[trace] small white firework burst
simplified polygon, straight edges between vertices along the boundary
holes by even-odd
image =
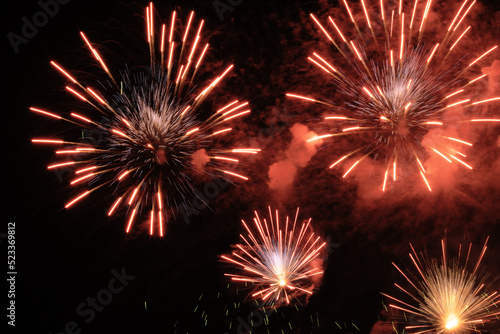
[[[273,212],[269,206],[269,220],[260,217],[256,211],[254,220],[255,228],[250,228],[243,219],[243,224],[248,234],[248,239],[242,235],[243,244],[237,244],[231,256],[220,256],[223,260],[236,265],[241,268],[241,274],[225,274],[235,281],[250,283],[255,288],[250,296],[254,299],[260,299],[268,305],[276,307],[284,304],[288,304],[304,295],[312,295],[314,284],[314,278],[320,278],[323,273],[321,255],[326,243],[322,241],[320,236],[315,237],[314,232],[311,231],[311,218],[301,224],[298,221],[299,207],[292,223],[288,216],[280,217],[278,211]]]

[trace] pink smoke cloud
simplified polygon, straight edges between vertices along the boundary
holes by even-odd
[[[192,158],[192,163],[195,168],[199,171],[203,170],[205,165],[210,161],[210,159],[206,153],[206,149],[200,149],[193,153]]]
[[[494,60],[491,65],[492,66],[482,68],[481,72],[488,75],[488,88],[487,86],[488,95],[493,96],[498,95],[498,92],[500,92],[500,60]]]
[[[302,168],[305,167],[317,151],[317,147],[322,144],[322,139],[308,142],[308,140],[318,135],[314,132],[309,130],[307,126],[297,123],[290,128],[293,138],[290,144],[284,154],[285,158],[271,165],[268,172],[270,189],[281,192],[286,190],[294,181],[298,168]]]
[[[379,321],[373,325],[373,326],[370,332],[370,334],[389,334],[395,332],[391,323],[386,323]]]

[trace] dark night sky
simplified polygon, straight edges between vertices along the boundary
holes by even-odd
[[[281,159],[292,138],[289,128],[296,122],[313,127],[321,109],[309,110],[283,96],[288,91],[326,91],[322,83],[309,84],[304,80],[315,80],[318,75],[304,74],[312,69],[305,59],[313,48],[324,44],[308,18],[309,12],[325,14],[325,0],[263,1],[244,0],[220,20],[212,0],[164,1],[155,4],[158,15],[167,20],[174,6],[185,19],[193,8],[206,21],[204,37],[210,37],[213,68],[235,63],[235,71],[217,97],[233,96],[250,101],[254,113],[244,121],[236,138],[262,147],[262,155],[248,162],[249,182],[225,188],[211,203],[212,210],[205,209],[188,224],[173,220],[162,240],[137,231],[124,235],[124,217],[108,220],[106,214],[112,200],[106,193],[96,194],[71,210],[65,210],[64,205],[71,194],[67,180],[59,181],[56,175],[44,167],[54,159],[52,150],[30,144],[30,138],[47,134],[75,135],[51,120],[31,114],[27,108],[34,106],[63,110],[68,103],[75,104],[63,91],[64,80],[50,67],[49,60],[57,60],[84,78],[102,78],[101,73],[87,73],[96,69],[78,34],[82,30],[103,47],[105,57],[112,70],[119,71],[125,65],[143,65],[148,59],[142,14],[145,2],[73,0],[66,4],[16,53],[4,37],[4,119],[2,123],[6,153],[3,163],[4,223],[16,221],[17,280],[16,285],[16,332],[60,333],[69,321],[75,321],[83,333],[237,333],[238,319],[247,318],[252,309],[232,284],[229,290],[223,274],[228,267],[217,259],[239,241],[240,219],[251,219],[253,210],[263,211],[268,204],[291,214],[300,205],[302,218],[312,217],[315,228],[329,243],[329,253],[322,285],[306,306],[288,307],[269,317],[270,326],[255,326],[255,333],[354,333],[370,332],[379,318],[386,320],[380,291],[395,292],[393,282],[402,280],[390,262],[408,263],[409,242],[436,257],[440,255],[440,239],[447,233],[452,255],[463,238],[474,243],[474,259],[486,237],[490,236],[489,247],[483,263],[494,291],[500,290],[500,227],[499,223],[500,165],[499,127],[490,126],[474,137],[478,143],[471,159],[480,166],[472,172],[454,170],[449,186],[443,186],[431,194],[415,191],[414,185],[391,190],[383,196],[366,195],[367,179],[361,176],[346,181],[337,173],[329,173],[323,160],[328,148],[319,151],[304,168],[299,168],[295,180],[285,194],[275,192],[268,187],[268,167]],[[108,286],[113,270],[120,271],[136,277],[89,323],[75,311],[78,305]],[[475,32],[489,45],[499,41],[499,2],[491,0],[473,15],[480,28]],[[10,2],[8,11],[4,9],[5,37],[10,32],[21,33],[22,17],[30,17],[41,8],[35,1]],[[500,333],[498,324],[488,328],[489,333]],[[498,51],[483,67],[500,58]],[[477,45],[479,38],[470,38],[469,46]],[[240,302],[242,307],[234,309],[232,304]],[[208,323],[201,317],[208,313]]]

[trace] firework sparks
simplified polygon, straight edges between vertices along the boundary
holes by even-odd
[[[241,267],[242,275],[225,274],[235,281],[250,282],[256,287],[251,297],[256,299],[260,298],[263,302],[277,306],[290,303],[292,299],[296,299],[300,296],[305,294],[312,295],[312,277],[323,274],[322,269],[314,265],[313,261],[317,259],[326,244],[318,235],[316,238],[310,227],[311,218],[301,224],[297,222],[299,211],[298,208],[293,223],[288,217],[280,217],[278,211],[273,212],[269,206],[269,220],[260,217],[256,211],[254,220],[255,229],[250,228],[246,222],[242,220],[243,225],[248,233],[247,237],[240,235],[244,243],[236,245],[236,249],[231,256],[221,256],[223,260]]]
[[[430,155],[436,155],[451,163],[457,163],[468,169],[474,168],[455,156],[469,143],[460,138],[453,139],[435,134],[449,126],[457,126],[464,122],[477,122],[479,118],[448,122],[445,114],[448,110],[473,112],[475,106],[484,103],[498,103],[500,97],[493,97],[480,101],[473,95],[471,86],[486,74],[469,81],[465,79],[464,73],[471,70],[496,50],[497,46],[490,47],[474,59],[460,59],[460,41],[471,27],[464,27],[463,21],[475,3],[468,4],[466,0],[454,10],[456,14],[442,40],[437,43],[426,41],[425,24],[432,1],[419,2],[415,0],[413,5],[405,8],[402,2],[395,8],[381,0],[379,4],[361,0],[362,20],[355,20],[353,4],[342,1],[359,38],[352,39],[340,29],[331,16],[326,20],[321,20],[311,14],[314,25],[328,40],[341,55],[340,65],[336,66],[326,57],[313,52],[308,60],[330,79],[346,98],[344,105],[334,105],[327,100],[301,94],[287,93],[287,97],[299,99],[304,103],[318,103],[336,111],[323,117],[330,131],[311,140],[344,136],[359,136],[364,144],[330,163],[330,168],[346,164],[344,178],[365,158],[380,159],[385,165],[385,171],[381,184],[381,190],[386,191],[389,182],[395,182],[403,175],[420,175],[428,190],[432,191],[427,172],[422,164]],[[363,154],[354,161],[348,162],[347,158],[357,153]],[[496,118],[480,118],[484,122],[499,122]],[[351,75],[341,69],[352,68]],[[364,36],[362,31],[369,31],[371,36]],[[426,136],[432,130],[433,137]]]
[[[57,62],[50,62],[69,82],[66,90],[80,101],[91,106],[102,117],[99,122],[95,116],[71,112],[68,116],[54,112],[32,107],[31,111],[40,115],[75,124],[82,128],[102,134],[104,139],[92,144],[84,142],[70,142],[57,138],[32,138],[33,143],[56,146],[56,155],[67,158],[49,165],[48,169],[75,167],[75,176],[70,185],[86,185],[87,189],[68,202],[66,208],[72,206],[100,187],[113,186],[117,195],[108,212],[109,217],[121,207],[128,211],[127,234],[142,211],[148,212],[147,218],[150,234],[156,232],[163,236],[165,219],[183,210],[189,210],[192,205],[189,201],[197,196],[191,181],[198,173],[232,180],[248,180],[247,176],[236,173],[241,157],[260,152],[259,148],[219,148],[214,141],[231,133],[231,124],[250,112],[248,102],[234,101],[214,101],[218,111],[208,115],[201,107],[203,102],[220,83],[233,67],[229,66],[197,92],[195,78],[210,45],[201,42],[203,19],[195,28],[194,11],[190,14],[188,22],[180,36],[176,36],[176,11],[172,13],[168,32],[165,24],[161,24],[161,33],[157,35],[155,26],[153,5],[149,4],[146,10],[147,38],[150,56],[150,68],[140,73],[131,73],[127,70],[118,80],[110,72],[103,59],[83,32],[81,36],[93,56],[109,78],[109,87],[99,91],[84,84]]]
[[[442,239],[442,259],[441,263],[434,259],[430,260],[418,256],[411,244],[412,251],[409,255],[419,275],[414,275],[410,272],[406,273],[393,263],[396,268],[412,287],[407,289],[397,284],[394,285],[413,300],[413,302],[406,302],[386,294],[382,294],[396,303],[390,304],[391,308],[411,314],[415,321],[404,328],[413,333],[464,333],[472,331],[479,332],[478,326],[498,319],[500,312],[498,308],[500,297],[497,292],[489,293],[485,292],[485,277],[481,277],[477,271],[487,248],[487,239],[484,245],[480,255],[472,271],[467,270],[472,244],[469,245],[464,266],[459,264],[462,250],[461,244],[460,246],[457,259],[447,259],[446,250],[446,240]],[[415,302],[419,305],[414,306]]]

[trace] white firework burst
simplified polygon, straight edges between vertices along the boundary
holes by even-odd
[[[251,283],[255,288],[251,295],[255,299],[259,298],[268,305],[277,306],[287,304],[305,294],[311,295],[314,286],[313,277],[323,274],[322,265],[317,263],[326,242],[322,242],[320,235],[316,237],[311,230],[311,218],[299,225],[297,221],[299,211],[298,207],[293,222],[287,216],[281,218],[277,210],[273,213],[269,206],[269,220],[260,217],[256,211],[254,220],[255,229],[252,229],[242,220],[244,226],[248,233],[248,239],[242,235],[243,244],[236,245],[236,249],[231,256],[220,256],[224,260],[234,264],[241,268],[241,274],[227,274],[232,280]]]

